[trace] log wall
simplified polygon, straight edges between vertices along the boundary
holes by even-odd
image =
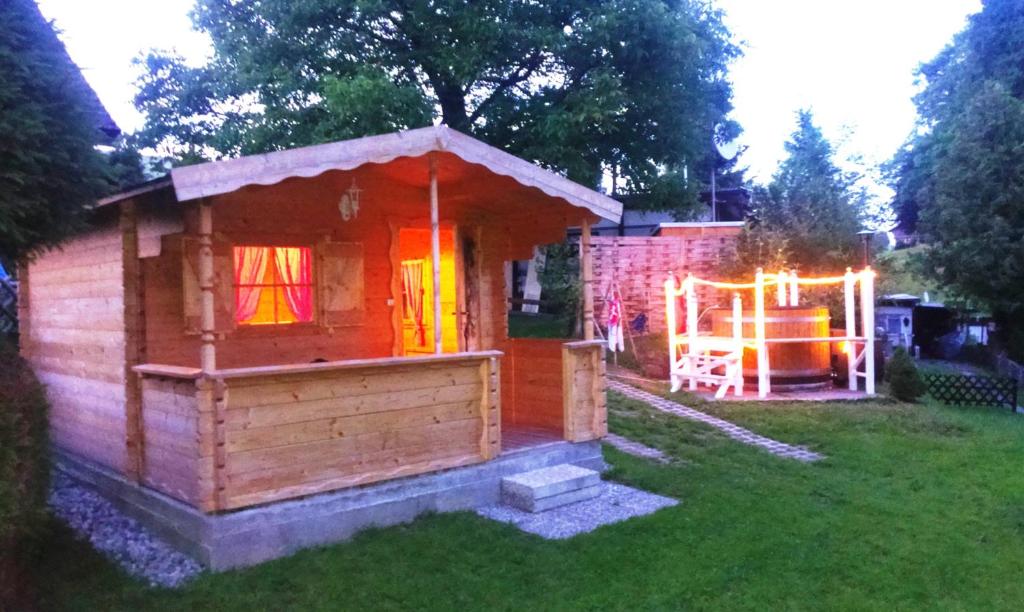
[[[117,471],[125,471],[127,459],[126,447],[125,298],[122,233],[117,218],[100,218],[94,230],[70,239],[60,248],[43,253],[26,266],[28,282],[24,284],[21,309],[23,320],[22,351],[46,389],[51,405],[51,438],[54,444]]]
[[[604,354],[605,343],[599,340],[570,342],[566,343],[562,346],[562,370],[565,429],[565,438],[570,441],[577,442],[602,438],[607,434],[606,374]]]
[[[703,236],[686,236],[618,237],[596,236],[592,238],[595,303],[596,317],[603,330],[608,322],[604,299],[613,281],[617,281],[623,298],[625,314],[629,322],[640,313],[647,313],[650,332],[665,333],[665,314],[664,283],[670,271],[682,279],[688,272],[703,278],[715,278],[717,269],[723,259],[735,246],[736,236],[708,234]],[[703,304],[714,298],[706,288],[700,287],[698,298]]]
[[[199,505],[199,483],[202,478],[210,479],[213,474],[201,474],[200,461],[202,455],[210,456],[212,450],[209,445],[211,431],[201,431],[197,397],[197,388],[194,380],[171,377],[145,376],[142,380],[142,424],[144,435],[142,483],[181,501],[194,505]],[[205,450],[201,448],[201,440],[208,440]]]
[[[500,453],[500,397],[497,360],[501,353],[488,352],[407,359],[367,360],[374,363],[315,364],[322,367],[298,370],[254,368],[255,372],[216,372],[222,386],[215,420],[223,430],[214,434],[222,455],[216,473],[216,509],[231,509],[485,461]]]
[[[565,340],[553,339],[513,338],[506,343],[505,356],[502,361],[503,396],[503,407],[502,418],[505,425],[541,428],[554,430],[563,436],[564,426],[562,347]]]

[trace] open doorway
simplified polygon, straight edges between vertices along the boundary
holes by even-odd
[[[411,228],[399,228],[399,256],[401,268],[401,307],[403,355],[434,354],[434,342],[433,265],[431,249],[431,233],[429,229]],[[440,270],[442,349],[444,353],[459,352],[459,334],[457,317],[458,303],[458,289],[454,245],[454,229],[450,228],[440,228]]]

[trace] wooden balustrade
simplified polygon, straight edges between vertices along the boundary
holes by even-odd
[[[144,483],[206,511],[227,510],[485,461],[500,453],[500,397],[498,365],[502,352],[486,351],[411,358],[390,358],[218,370],[204,377],[195,369],[145,365],[134,368],[143,377]],[[187,486],[186,472],[193,472],[193,486]]]

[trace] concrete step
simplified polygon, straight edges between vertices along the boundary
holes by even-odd
[[[600,475],[596,471],[570,464],[563,464],[526,472],[503,478],[501,482],[502,501],[507,505],[530,512],[540,512],[563,505],[596,497],[600,491]]]

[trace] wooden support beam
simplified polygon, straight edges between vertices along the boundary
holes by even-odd
[[[443,348],[443,331],[441,305],[441,289],[440,284],[441,280],[440,265],[441,267],[439,228],[439,214],[437,166],[435,157],[432,153],[429,157],[429,179],[430,185],[429,190],[430,202],[432,266],[433,282],[432,286],[433,300],[434,352],[441,355]]]
[[[201,200],[199,206],[199,226],[198,231],[199,253],[199,284],[201,301],[200,324],[201,337],[200,360],[201,369],[207,374],[216,370],[215,341],[214,265],[212,239],[212,207],[207,200]]]
[[[696,353],[697,353],[696,344],[698,333],[698,327],[699,321],[698,312],[698,305],[694,277],[691,272],[684,283],[686,306],[686,320],[688,344],[687,352],[690,356],[687,359],[686,367],[690,373],[694,372],[697,360]],[[691,377],[689,381],[689,389],[694,392],[697,388],[697,380]]]
[[[855,278],[851,269],[847,268],[844,278],[844,301],[846,329],[846,337],[852,337],[856,336],[856,327],[854,294]],[[853,391],[857,391],[857,382],[856,378],[857,368],[855,359],[856,351],[856,344],[852,341],[847,341],[848,381],[848,388]]]
[[[589,218],[585,218],[582,222],[581,231],[580,254],[580,264],[582,280],[583,304],[583,333],[585,341],[594,339],[594,314],[593,291],[593,271],[591,241],[591,223]]]
[[[124,371],[125,375],[125,442],[126,448],[125,475],[132,481],[139,482],[144,471],[144,429],[142,411],[142,378],[133,371],[134,367],[144,362],[144,326],[142,269],[138,251],[138,223],[135,203],[129,200],[121,204],[119,224],[122,235],[123,308],[125,343]]]
[[[865,370],[865,393],[870,396],[875,394],[875,371],[874,348],[875,329],[874,314],[874,272],[867,266],[860,274],[860,283],[861,307],[863,334],[865,338],[864,358]]]
[[[765,398],[770,392],[769,363],[766,339],[765,316],[765,286],[763,269],[758,268],[755,277],[755,338],[757,354],[758,374],[758,393],[760,398]]]

